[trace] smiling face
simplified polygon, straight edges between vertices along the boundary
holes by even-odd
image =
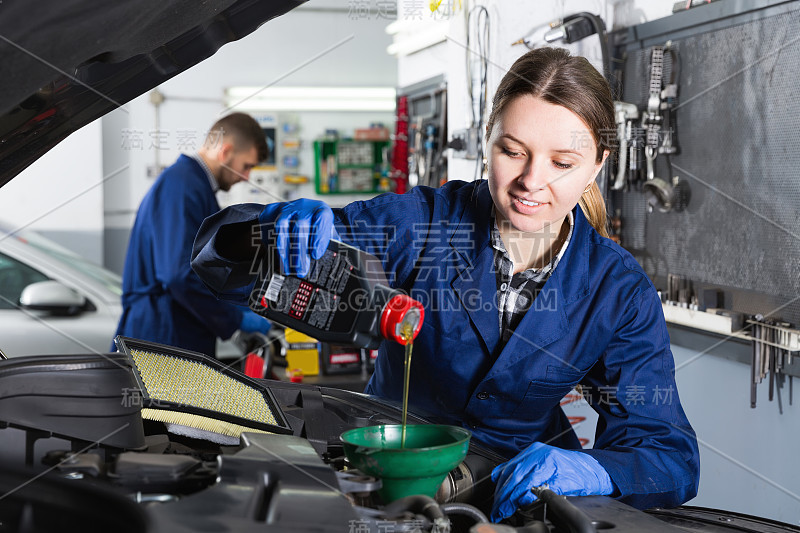
[[[600,170],[607,154],[598,163],[594,137],[588,127],[576,114],[564,107],[552,104],[532,95],[522,95],[509,102],[493,126],[488,142],[488,185],[495,207],[498,227],[508,247],[510,234],[522,232],[554,241],[567,215],[577,204],[588,185],[593,182]]]

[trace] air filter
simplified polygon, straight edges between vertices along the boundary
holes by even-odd
[[[245,431],[267,432],[289,434],[292,430],[270,390],[258,382],[236,371],[205,355],[151,342],[118,336],[115,340],[118,349],[129,357],[134,369],[134,374],[141,391],[142,418],[180,425],[238,438]]]

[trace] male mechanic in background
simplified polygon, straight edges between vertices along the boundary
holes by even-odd
[[[213,125],[202,147],[193,155],[181,155],[175,163],[163,171],[141,202],[130,238],[123,275],[122,315],[117,331],[119,335],[161,343],[215,356],[216,336],[226,340],[237,330],[266,333],[270,328],[270,322],[248,309],[217,300],[189,267],[193,240],[203,220],[220,209],[214,193],[219,190],[227,191],[237,182],[247,180],[252,167],[267,158],[268,150],[264,133],[253,118],[244,113],[233,113],[222,118]]]

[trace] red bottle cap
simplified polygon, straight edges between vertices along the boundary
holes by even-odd
[[[407,344],[407,340],[404,339],[402,334],[404,325],[409,323],[412,327],[412,340],[417,336],[423,322],[424,316],[424,308],[419,302],[403,294],[399,294],[391,298],[382,311],[380,322],[380,329],[381,333],[385,338],[399,343],[403,345]]]

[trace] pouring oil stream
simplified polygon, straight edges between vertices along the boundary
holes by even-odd
[[[405,322],[402,327],[401,334],[402,339],[405,345],[404,382],[402,413],[401,448],[405,448],[406,431],[408,404],[408,397],[410,377],[410,367],[413,344],[413,326],[410,322]]]

